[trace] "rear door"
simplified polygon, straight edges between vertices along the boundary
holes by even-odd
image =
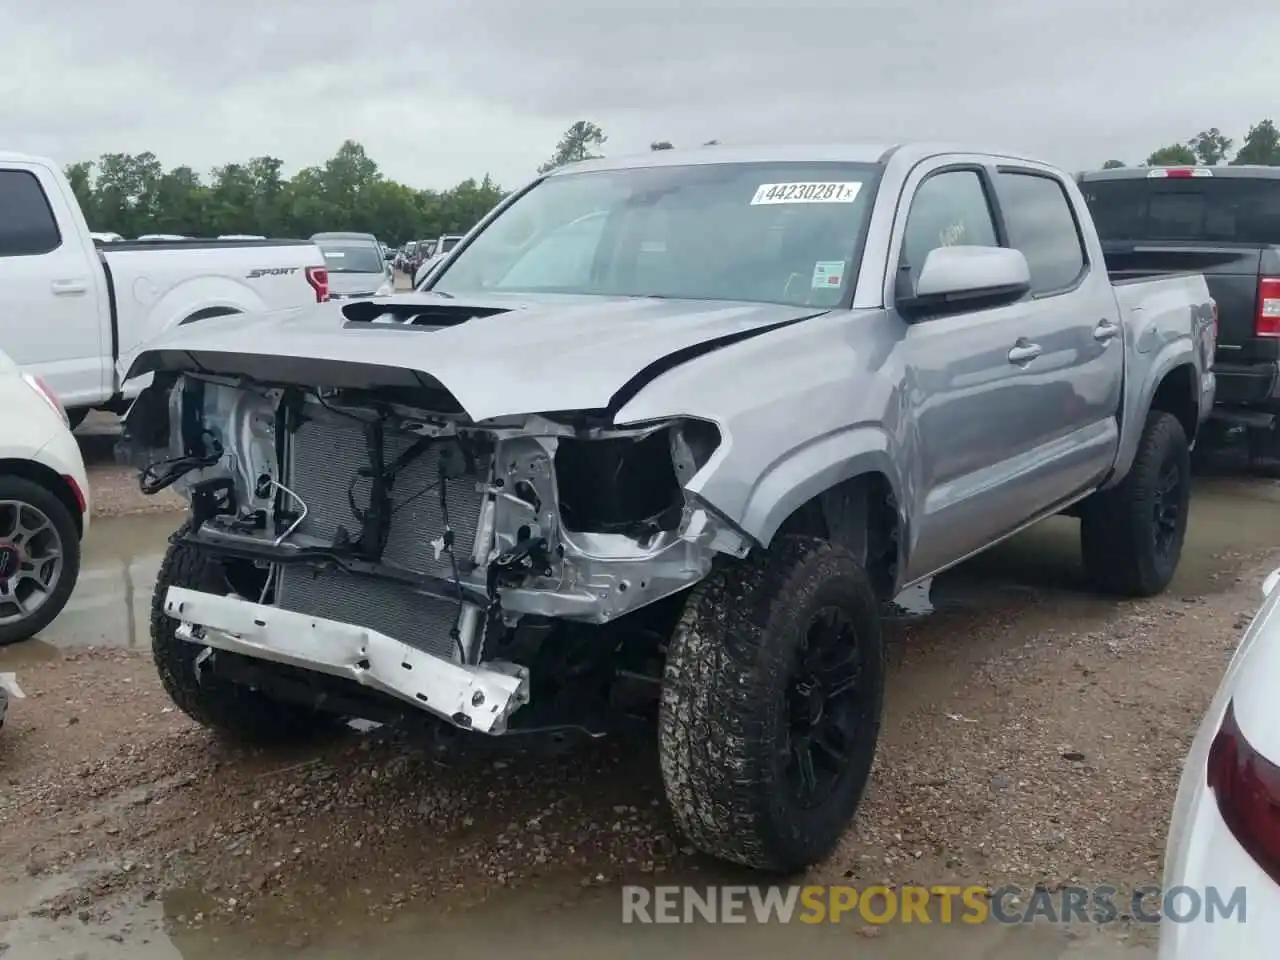
[[[1118,445],[1118,414],[1121,404],[1124,362],[1121,316],[1105,265],[1091,262],[1081,222],[1088,215],[1079,198],[1058,175],[1037,167],[999,166],[994,179],[1000,213],[1009,246],[1025,254],[1030,272],[1032,301],[1027,306],[1023,336],[1041,348],[1041,356],[1026,368],[1028,383],[1039,392],[1029,399],[1037,421],[1034,453],[1020,482],[1011,488],[1010,497],[1024,500],[1030,513],[1070,498],[1097,482],[1113,466]]]
[[[1219,309],[1218,360],[1229,363],[1250,363],[1276,360],[1280,353],[1277,340],[1257,337],[1255,331],[1259,275],[1280,275],[1280,178],[1259,176],[1255,171],[1200,168],[1182,175],[1177,171],[1155,170],[1144,176],[1087,177],[1081,186],[1103,244],[1109,270],[1116,280],[1177,272],[1203,273]]]

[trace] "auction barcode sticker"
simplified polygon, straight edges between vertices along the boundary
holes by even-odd
[[[790,183],[769,183],[760,185],[751,199],[751,205],[794,203],[852,203],[858,195],[862,184],[858,182],[794,182]]]

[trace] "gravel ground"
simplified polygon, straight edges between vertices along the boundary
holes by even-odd
[[[408,906],[472,904],[506,888],[552,883],[572,889],[654,876],[716,878],[737,876],[684,850],[666,815],[651,738],[589,744],[556,756],[488,744],[440,754],[420,735],[380,729],[309,747],[257,752],[224,746],[169,705],[146,653],[106,648],[62,650],[45,645],[0,651],[0,670],[17,670],[27,699],[16,702],[0,741],[0,925],[6,918],[5,893],[53,880],[53,894],[20,908],[59,922],[107,923],[113,911],[181,889],[191,906],[177,913],[178,926],[214,929],[230,920],[284,922],[282,941],[301,945],[337,915],[388,919]],[[1159,880],[1166,824],[1183,756],[1222,670],[1258,603],[1258,584],[1276,560],[1263,546],[1237,550],[1218,547],[1193,591],[1137,602],[1109,602],[1034,579],[889,628],[891,673],[884,735],[868,797],[838,853],[811,873],[816,882],[1058,884],[1109,882],[1125,887]],[[131,473],[94,466],[95,505],[106,513],[158,508],[138,496]],[[1260,543],[1277,544],[1275,503],[1262,506]],[[1061,537],[1055,533],[1026,549],[1039,558]]]
[[[0,864],[22,864],[30,876],[59,873],[85,861],[117,864],[116,870],[45,904],[48,915],[90,911],[106,894],[197,885],[213,897],[208,913],[252,914],[269,902],[273,912],[322,918],[319,901],[350,907],[352,896],[371,913],[395,910],[417,898],[482,897],[492,888],[555,875],[586,885],[660,872],[719,871],[682,852],[665,816],[651,742],[605,743],[558,756],[471,750],[440,759],[415,738],[380,731],[294,752],[245,752],[225,747],[169,706],[145,654],[100,649],[62,655],[21,668],[25,693],[0,741],[7,787],[0,801]],[[1123,606],[1097,629],[1026,631],[1024,609],[1010,608],[977,628],[971,614],[941,615],[927,624],[896,631],[894,686],[908,689],[917,675],[939,690],[891,714],[870,792],[844,847],[813,878],[873,882],[1148,882],[1159,877],[1164,831],[1182,757],[1213,686],[1254,606],[1263,566],[1251,566],[1232,591],[1193,603],[1174,598]],[[959,637],[995,651],[954,672],[945,648]]]

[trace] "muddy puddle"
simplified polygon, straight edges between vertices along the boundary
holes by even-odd
[[[1075,958],[1144,960],[1155,955],[1151,929],[1032,925],[888,925],[872,927],[859,920],[821,925],[756,920],[749,907],[738,922],[711,924],[694,917],[690,923],[625,923],[621,887],[531,887],[493,895],[480,904],[408,910],[383,922],[372,921],[357,909],[307,917],[266,913],[250,924],[203,920],[218,904],[206,897],[179,890],[120,901],[84,920],[75,916],[52,920],[26,913],[14,897],[21,891],[37,902],[111,869],[100,865],[82,868],[78,874],[0,891],[0,909],[22,914],[0,928],[0,955],[9,960],[274,960],[286,956],[311,960],[417,960],[423,956],[509,955],[536,960],[594,960],[602,955],[641,960],[699,960],[724,957],[739,960],[770,960],[799,950],[813,960],[854,956],[871,960],[1000,960]],[[689,882],[703,889],[711,877],[667,878],[663,883]],[[742,878],[715,878],[737,884]]]

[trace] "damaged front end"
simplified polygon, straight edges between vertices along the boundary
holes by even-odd
[[[144,493],[172,487],[190,500],[192,520],[180,536],[225,563],[229,588],[222,594],[169,587],[164,609],[180,623],[179,636],[202,646],[354,681],[468,729],[493,734],[507,732],[515,710],[541,697],[575,700],[574,676],[595,690],[634,659],[638,638],[659,636],[661,628],[616,629],[705,577],[716,553],[745,556],[749,542],[683,489],[721,443],[715,425],[688,418],[621,429],[585,415],[531,415],[472,422],[447,393],[402,387],[321,389],[202,373],[163,371],[128,415],[123,451],[140,469]]]

